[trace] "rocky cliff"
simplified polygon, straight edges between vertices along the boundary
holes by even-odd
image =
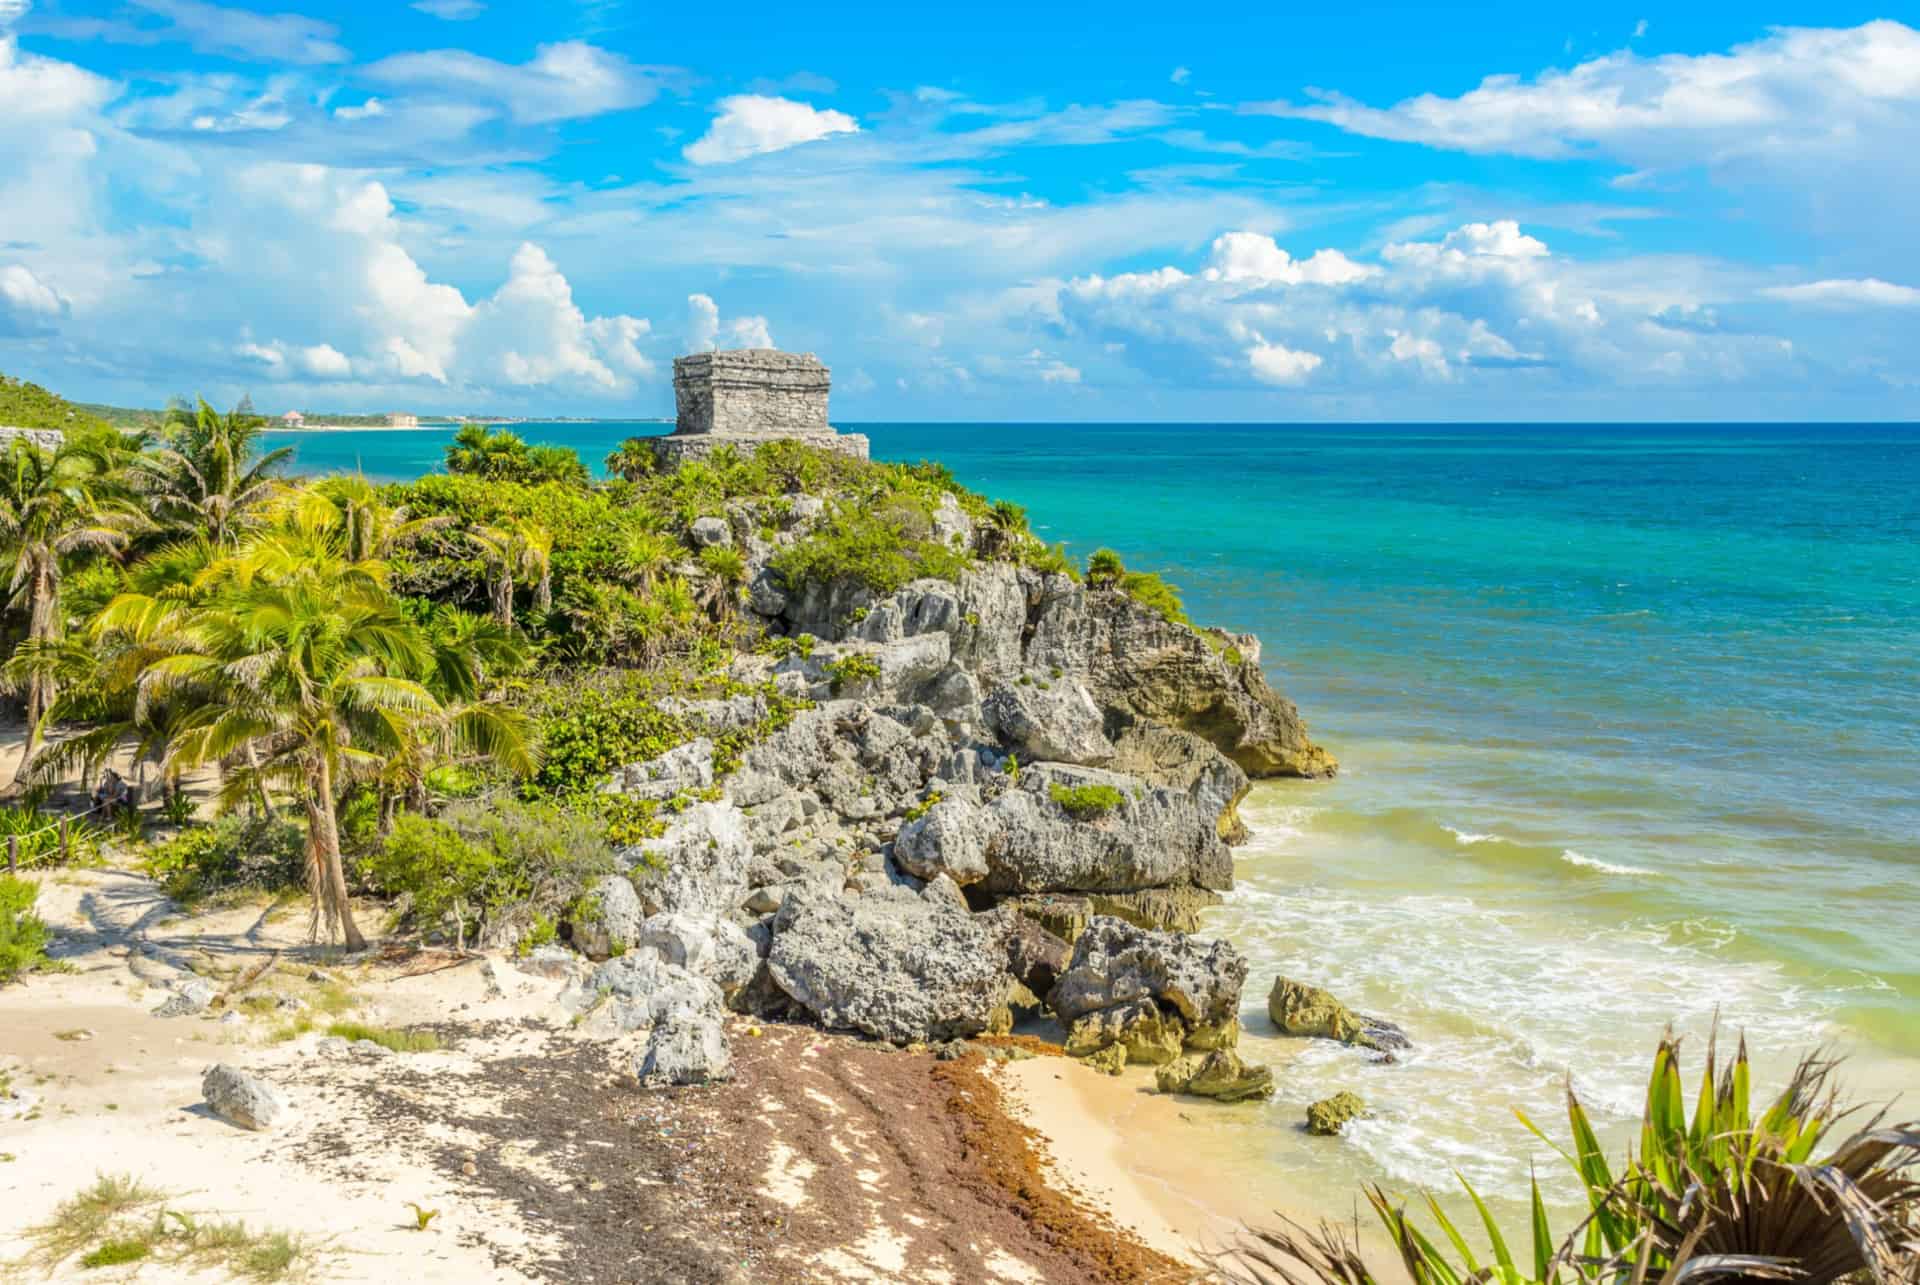
[[[1259,641],[1179,624],[1126,595],[1007,562],[977,561],[955,580],[921,579],[882,595],[853,580],[788,585],[769,564],[829,514],[832,502],[801,496],[772,513],[738,501],[723,520],[703,518],[702,541],[738,546],[747,569],[746,605],[785,646],[736,657],[734,678],[813,703],[717,776],[711,739],[760,723],[761,698],[685,702],[679,712],[708,736],[620,773],[609,787],[657,799],[706,791],[710,799],[677,814],[663,837],[626,852],[633,891],[606,888],[599,922],[575,939],[620,955],[580,982],[573,999],[598,1022],[657,1032],[643,1065],[648,1078],[698,1078],[716,1072],[717,1006],[801,1016],[899,1043],[948,1040],[1008,1028],[1019,1013],[1051,1013],[1070,1029],[1074,1053],[1187,1065],[1189,1078],[1227,1084],[1223,1097],[1259,1090],[1230,1051],[1245,964],[1229,944],[1190,942],[1199,911],[1233,885],[1231,843],[1244,835],[1235,810],[1254,776],[1326,776],[1336,765],[1261,673]],[[976,546],[974,522],[954,504],[932,515],[940,539],[958,550]]]

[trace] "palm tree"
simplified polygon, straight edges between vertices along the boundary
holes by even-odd
[[[536,579],[534,606],[543,613],[551,608],[551,563],[552,537],[544,527],[529,521],[512,521],[505,525],[482,525],[470,529],[466,535],[481,551],[489,567],[489,587],[493,616],[503,628],[513,625],[512,601],[514,586],[523,578]]]
[[[145,499],[148,511],[164,528],[205,537],[217,547],[230,547],[250,528],[281,485],[274,475],[293,453],[292,446],[261,453],[256,449],[266,421],[239,408],[223,417],[202,399],[191,417],[178,408],[171,414],[163,439],[167,444],[134,457],[129,478]]]
[[[635,436],[624,439],[618,448],[606,456],[604,463],[605,470],[630,482],[635,482],[654,473],[656,469],[656,459],[649,439]]]
[[[28,616],[27,643],[44,647],[63,633],[57,607],[64,568],[73,555],[85,552],[117,553],[126,547],[129,531],[137,527],[138,517],[99,495],[106,479],[106,460],[93,445],[71,441],[50,452],[22,439],[16,439],[0,459],[0,543],[11,561],[10,604],[24,608]],[[24,787],[42,733],[44,717],[57,696],[56,672],[48,666],[35,666],[19,676],[26,695],[27,743],[8,791]]]
[[[376,773],[391,758],[432,733],[447,711],[424,685],[410,676],[431,666],[431,648],[420,630],[383,591],[354,582],[337,589],[317,583],[275,584],[257,582],[229,587],[210,604],[193,610],[179,631],[177,649],[148,665],[139,678],[140,701],[178,701],[182,711],[169,736],[164,767],[170,772],[226,761],[252,750],[253,762],[228,773],[221,800],[228,806],[275,784],[302,806],[308,821],[309,884],[314,897],[313,930],[339,931],[350,950],[363,948],[366,942],[353,920],[341,855],[335,808],[339,792],[353,776]]]
[[[311,488],[309,495],[332,506],[346,557],[354,561],[386,560],[433,532],[453,524],[457,518],[449,514],[414,518],[406,505],[393,506],[386,504],[377,487],[361,475],[326,478]]]
[[[649,588],[681,558],[682,548],[678,541],[660,532],[641,530],[629,534],[621,548],[619,558],[621,570],[624,576],[643,588]]]

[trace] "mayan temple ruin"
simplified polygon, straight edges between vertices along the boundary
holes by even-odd
[[[866,436],[838,432],[828,422],[829,369],[812,354],[794,354],[768,348],[697,353],[677,358],[673,366],[677,416],[674,433],[651,440],[659,466],[670,470],[686,460],[702,458],[724,445],[748,450],[772,440],[794,440],[863,458],[869,456]]]

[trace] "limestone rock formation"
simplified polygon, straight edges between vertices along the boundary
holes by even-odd
[[[1095,916],[1076,943],[1069,968],[1047,998],[1049,1005],[1062,1020],[1071,1023],[1091,1013],[1142,999],[1152,1000],[1159,1008],[1178,1016],[1188,1030],[1236,1029],[1240,994],[1249,968],[1246,959],[1227,941],[1202,942],[1181,934],[1145,930],[1112,917]]]
[[[583,902],[585,908],[572,922],[572,941],[576,948],[590,959],[603,960],[636,942],[644,916],[643,907],[631,881],[625,875],[607,875],[590,884]]]
[[[797,1004],[830,1028],[848,1028],[899,1044],[969,1037],[986,1031],[995,1013],[1006,1005],[1011,983],[1007,972],[1006,923],[998,917],[969,915],[910,895],[874,895],[828,900],[790,898],[776,918],[768,967],[774,983]]]
[[[172,982],[172,994],[160,1005],[153,1010],[155,1016],[166,1018],[197,1015],[207,1010],[218,993],[215,987],[204,979],[188,976]]]

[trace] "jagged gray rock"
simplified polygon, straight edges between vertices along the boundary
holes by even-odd
[[[674,1014],[652,1027],[644,1050],[635,1060],[635,1076],[646,1086],[703,1084],[728,1080],[732,1072],[731,1050],[720,1021],[708,1015]]]
[[[1018,754],[1023,762],[1043,760],[1100,767],[1113,761],[1116,748],[1103,732],[1103,716],[1085,687],[1075,679],[1024,676],[1025,680],[997,687],[982,703],[984,723],[997,734],[1002,745]]]
[[[717,915],[732,909],[738,902],[754,852],[746,816],[733,801],[698,803],[674,817],[664,834],[616,854],[629,868],[647,915],[668,911]]]
[[[714,746],[711,740],[701,737],[671,749],[649,761],[627,765],[615,770],[603,791],[642,799],[665,800],[683,793],[691,793],[711,787],[714,780],[713,758]]]
[[[562,997],[562,1006],[619,1032],[651,1027],[673,1015],[706,1015],[718,1019],[725,1005],[720,987],[713,981],[666,962],[651,952],[633,952],[600,965],[582,986],[569,987]]]
[[[215,1115],[241,1127],[258,1131],[270,1130],[289,1109],[289,1104],[280,1090],[266,1080],[223,1063],[214,1065],[203,1074],[202,1093],[208,1107]]]
[[[609,875],[600,878],[588,887],[584,910],[575,918],[572,927],[572,940],[577,949],[590,959],[602,960],[636,942],[645,916],[641,901],[630,879],[623,875]]]
[[[893,851],[903,868],[924,879],[944,872],[963,885],[977,883],[989,891],[1009,894],[1098,890],[1116,893],[1183,887],[1222,889],[1232,887],[1232,859],[1215,823],[1186,793],[1148,786],[1137,779],[1096,769],[1039,763],[1022,769],[1020,784],[986,805],[956,797],[933,806],[924,816],[901,827]],[[1118,791],[1123,801],[1110,815],[1094,821],[1076,820],[1051,798],[1051,786],[1106,785]]]
[[[1200,942],[1183,934],[1146,930],[1110,916],[1094,916],[1076,943],[1070,966],[1046,998],[1049,1005],[1063,1022],[1072,1023],[1092,1013],[1144,999],[1179,1017],[1193,1036],[1230,1043],[1229,1033],[1237,1032],[1239,998],[1249,969],[1246,959],[1227,941]]]
[[[172,995],[152,1011],[153,1015],[164,1018],[197,1015],[206,1011],[218,993],[215,987],[204,979],[193,977],[184,977],[172,983]]]
[[[732,534],[728,522],[723,518],[711,516],[696,518],[689,526],[689,536],[694,544],[701,547],[728,546],[732,544]]]
[[[1259,641],[1251,636],[1199,631],[1146,609],[1118,590],[1078,587],[1060,576],[1042,587],[1025,659],[1031,668],[1057,668],[1080,677],[1107,716],[1109,733],[1139,721],[1191,732],[1210,742],[1253,776],[1329,776],[1338,768],[1334,759],[1311,740],[1295,705],[1271,689],[1259,665]]]
[[[1012,979],[1007,975],[1006,922],[1001,916],[971,915],[897,888],[852,899],[789,899],[775,920],[768,964],[772,979],[786,995],[829,1027],[854,1029],[898,1044],[968,1037],[986,1030],[995,1013],[1005,1005]]]

